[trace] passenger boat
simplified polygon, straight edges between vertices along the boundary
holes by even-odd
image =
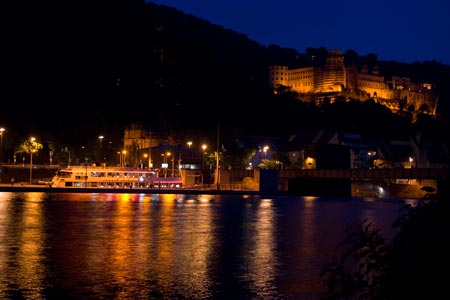
[[[182,178],[174,177],[158,177],[156,172],[153,170],[142,168],[121,167],[89,166],[72,166],[65,168],[59,169],[56,173],[51,182],[51,186],[57,188],[109,188],[113,189],[118,188],[182,188]]]

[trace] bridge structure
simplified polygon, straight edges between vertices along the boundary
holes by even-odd
[[[360,180],[369,179],[377,180],[390,179],[415,179],[419,180],[428,179],[434,179],[436,180],[449,177],[450,173],[450,168],[386,168],[378,169],[374,169],[287,169],[278,171],[278,178],[282,179],[305,178],[325,178],[348,179]]]
[[[281,191],[299,195],[332,196],[342,196],[346,197],[350,196],[373,195],[377,197],[387,196],[391,197],[418,198],[422,197],[426,192],[420,188],[427,186],[437,190],[440,182],[443,178],[448,180],[450,173],[450,168],[384,168],[382,169],[296,169],[274,170],[259,170],[259,184],[260,191],[271,193],[269,192]],[[381,191],[376,193],[372,191]]]

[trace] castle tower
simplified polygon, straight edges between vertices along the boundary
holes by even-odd
[[[347,69],[347,80],[346,85],[349,90],[354,90],[358,89],[358,71],[355,65],[353,64],[351,64]]]
[[[346,69],[344,63],[344,56],[340,50],[330,50],[327,59],[326,64],[322,71],[318,73],[317,83],[316,87],[316,92],[341,92],[346,86]]]
[[[386,81],[384,77],[380,75],[379,67],[375,65],[370,68],[367,64],[363,64],[358,72],[357,66],[353,64],[346,67],[344,63],[344,56],[340,50],[330,50],[324,67],[305,67],[294,69],[289,69],[288,66],[271,66],[269,70],[269,82],[272,88],[282,85],[298,93],[303,94],[307,97],[313,96],[317,100],[339,96],[356,99],[362,101],[373,99],[379,103],[386,106],[394,112],[407,106],[412,105],[416,110],[434,115],[436,109],[438,98],[434,87],[430,84],[418,84],[411,82],[409,78],[393,76],[391,81]]]
[[[270,66],[269,69],[269,82],[271,87],[274,88],[280,85],[287,86],[289,86],[289,82],[288,67],[286,66]]]

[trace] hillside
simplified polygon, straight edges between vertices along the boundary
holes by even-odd
[[[115,61],[112,81],[114,97],[121,103],[131,100],[145,108],[141,111],[129,110],[125,118],[131,121],[139,120],[149,128],[178,131],[188,129],[207,130],[221,123],[224,127],[237,128],[244,133],[265,134],[282,134],[303,127],[337,127],[341,123],[348,124],[347,128],[363,129],[368,126],[371,131],[375,126],[382,132],[388,132],[391,127],[398,128],[397,118],[393,116],[374,115],[376,110],[361,110],[354,114],[349,110],[340,120],[339,116],[332,116],[302,103],[294,103],[290,97],[274,96],[267,84],[269,65],[287,65],[291,67],[323,65],[328,51],[324,48],[309,48],[302,53],[294,49],[279,48],[276,44],[265,48],[241,34],[184,13],[174,8],[148,3],[144,11],[131,9],[139,7],[137,3],[119,11],[124,14],[116,18],[122,21],[115,24],[122,37],[122,42],[115,40],[118,46],[114,49],[119,59]],[[366,63],[370,67],[378,65],[383,76],[389,79],[392,75],[410,77],[412,81],[437,83],[440,90],[440,114],[445,115],[448,110],[450,67],[434,61],[410,64],[402,64],[391,61],[379,61],[374,53],[362,57],[352,50],[345,50],[345,61],[360,66]],[[376,120],[381,118],[385,120],[392,119],[394,123],[370,124],[364,120]],[[130,14],[130,9],[136,13]]]
[[[55,140],[61,144],[82,145],[95,142],[100,133],[109,137],[118,145],[123,137],[123,128],[134,122],[140,122],[147,128],[164,132],[197,131],[206,131],[214,133],[218,124],[235,132],[271,135],[289,132],[301,127],[338,126],[341,122],[338,116],[323,113],[322,109],[312,108],[304,103],[297,103],[291,97],[275,97],[267,85],[268,66],[275,64],[293,67],[322,64],[326,50],[322,47],[305,49],[305,53],[273,45],[264,47],[249,39],[243,34],[229,30],[173,8],[137,0],[113,0],[110,44],[103,49],[100,45],[102,41],[108,41],[106,34],[95,28],[85,28],[79,33],[75,31],[73,24],[62,40],[52,39],[52,35],[46,36],[46,41],[58,40],[57,49],[71,48],[69,53],[44,48],[38,55],[30,57],[14,71],[10,86],[13,97],[9,105],[0,111],[0,123],[8,129],[8,136],[17,139],[24,135],[38,134],[48,140]],[[357,63],[377,63],[386,77],[394,74],[438,83],[442,92],[440,103],[443,112],[448,110],[450,79],[449,67],[435,62],[426,62],[409,65],[392,62],[379,62],[375,55],[361,56],[350,50],[343,49],[347,60],[353,60]],[[347,113],[344,122],[348,128],[361,128],[374,125],[364,123],[364,116],[353,119],[354,114]],[[391,125],[383,123],[379,130],[385,130]],[[108,87],[108,73],[111,81]]]

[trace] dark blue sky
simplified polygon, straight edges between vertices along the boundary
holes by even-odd
[[[409,63],[416,61],[435,60],[450,65],[450,0],[380,0],[376,1],[354,0],[200,0],[152,0],[153,3],[166,5],[243,34],[264,46],[274,44],[304,52],[307,47],[317,48],[323,46],[329,49],[338,49],[343,51],[353,48],[360,56],[375,52],[380,60],[392,60]]]

